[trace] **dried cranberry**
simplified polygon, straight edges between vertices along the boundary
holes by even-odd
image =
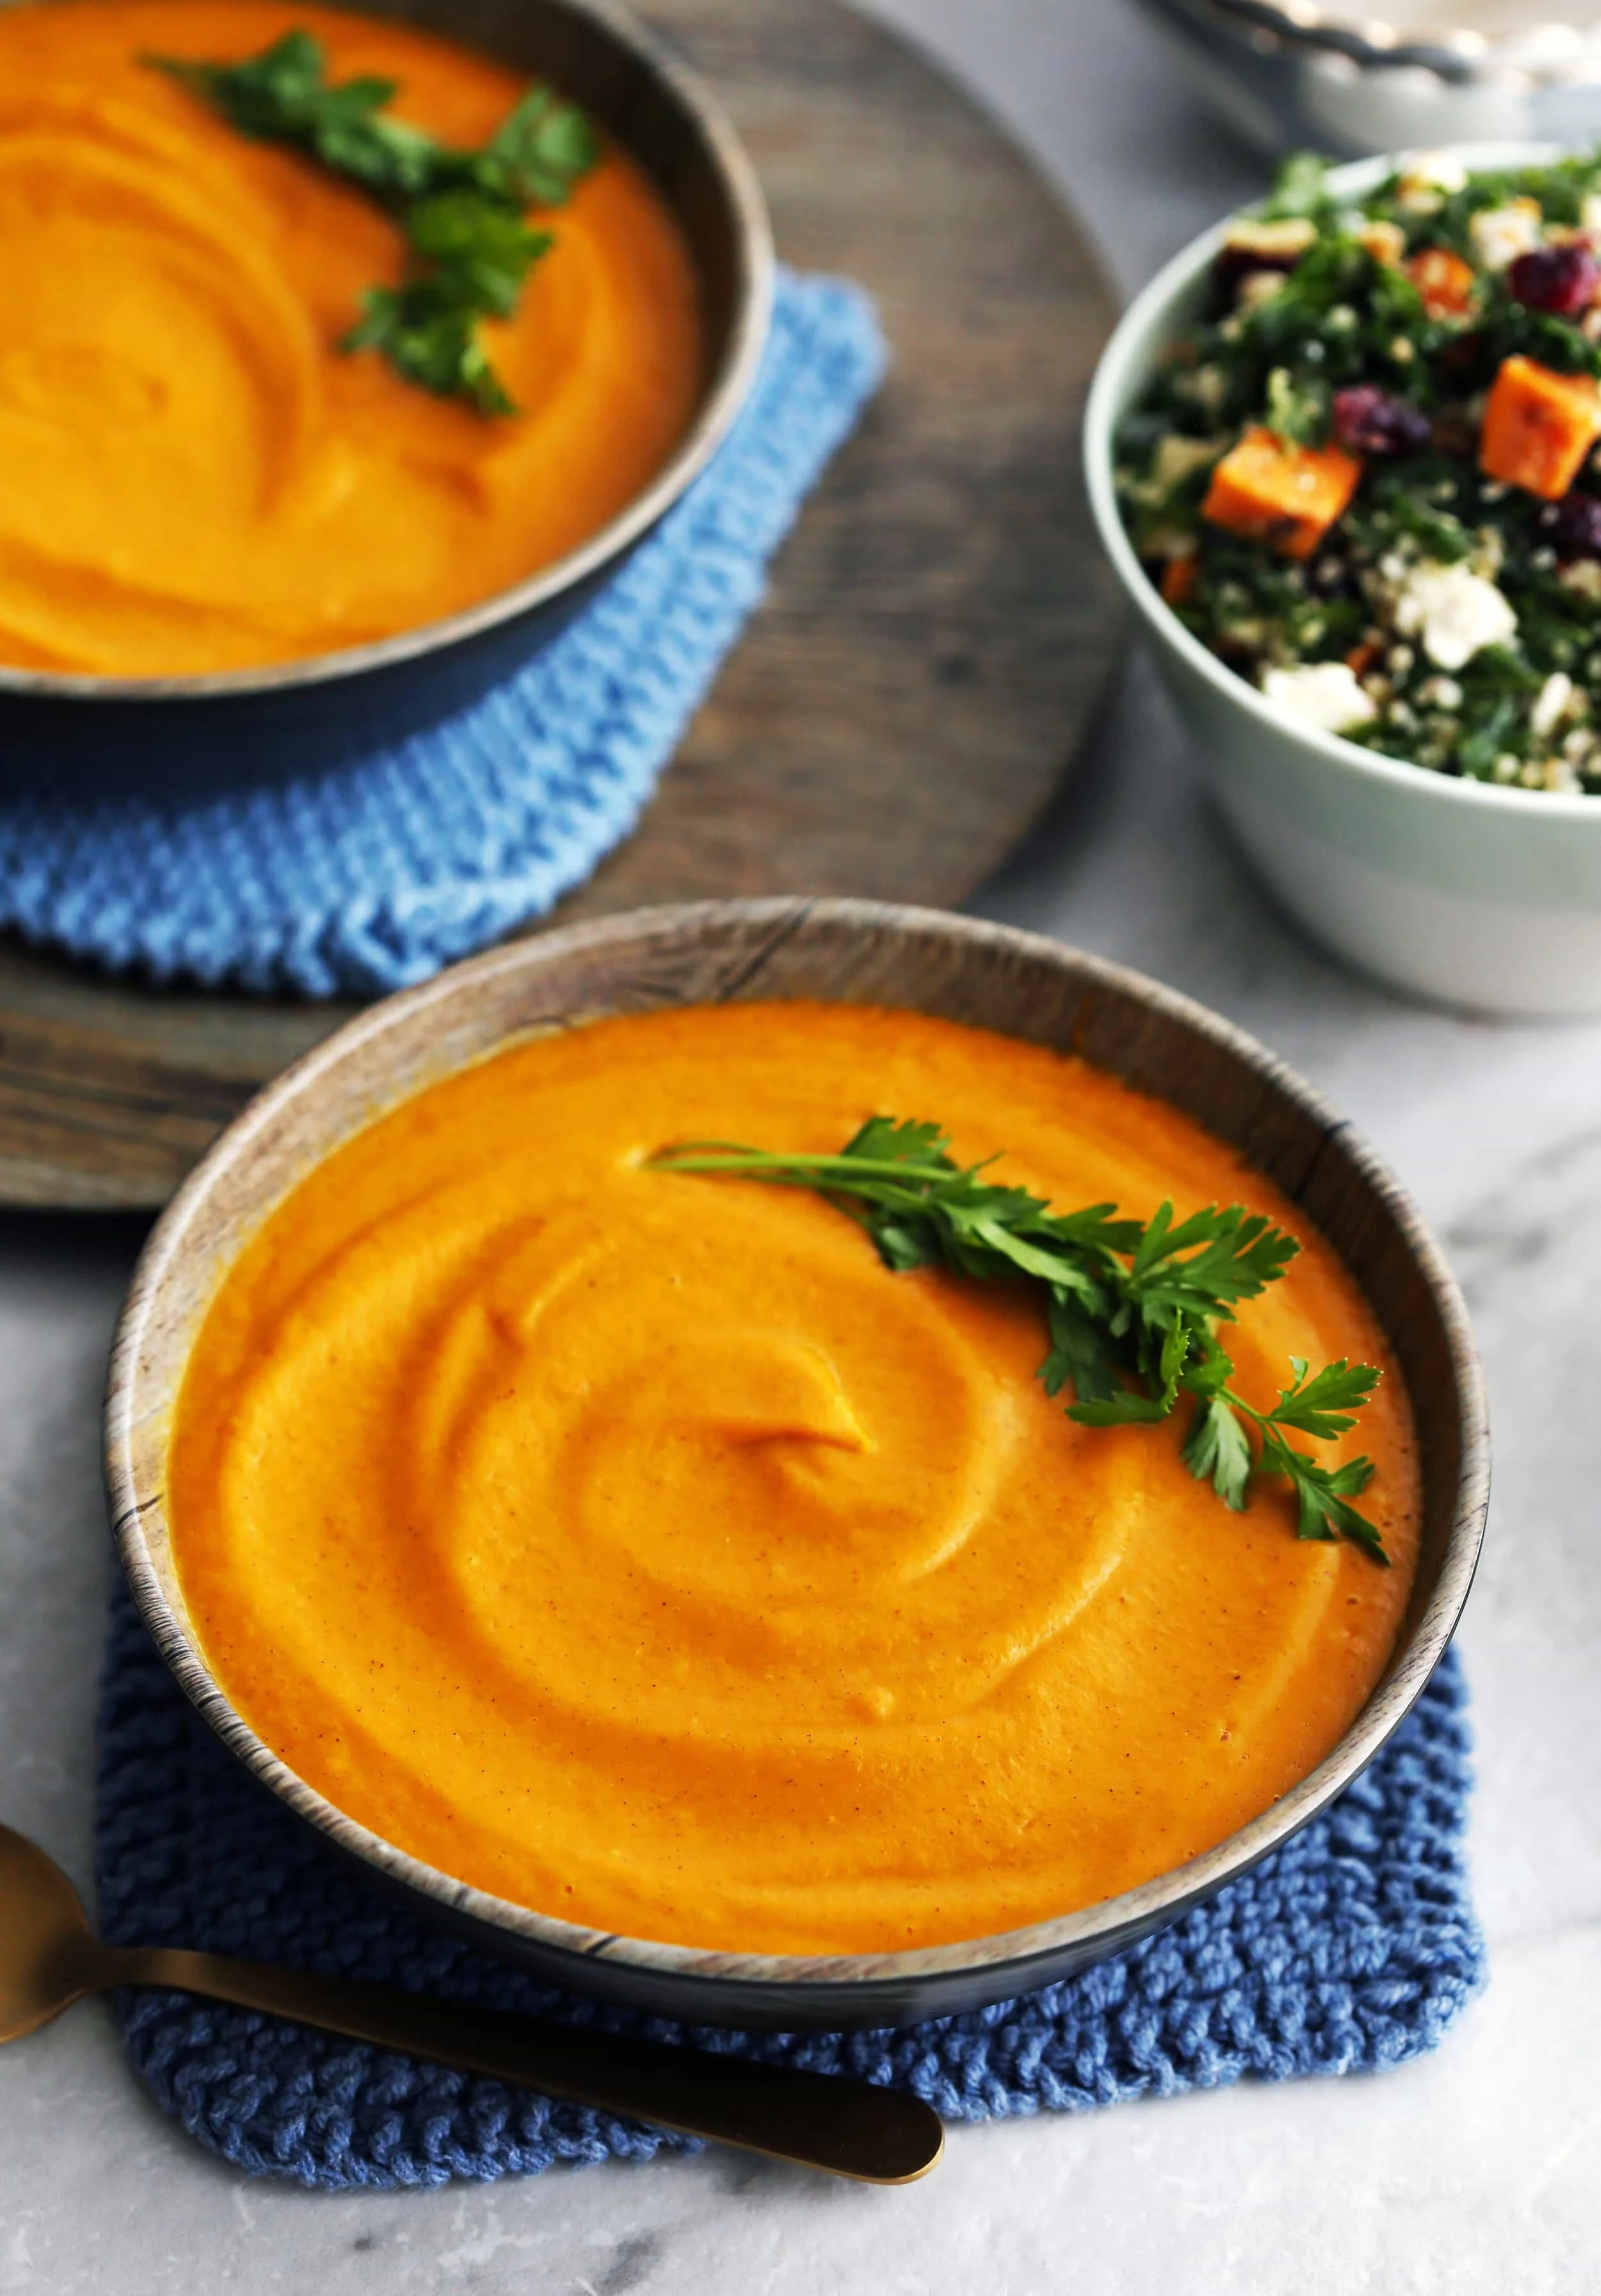
[[[1375,385],[1359,384],[1343,388],[1334,394],[1333,429],[1338,444],[1353,454],[1394,456],[1414,455],[1430,445],[1433,427],[1429,416],[1411,403],[1390,394]]]
[[[1543,522],[1559,557],[1564,559],[1588,558],[1601,560],[1601,498],[1575,491],[1568,494],[1551,508]]]
[[[1588,308],[1601,285],[1601,266],[1588,245],[1577,241],[1537,248],[1516,258],[1508,267],[1508,284],[1515,299],[1529,308],[1572,317]]]

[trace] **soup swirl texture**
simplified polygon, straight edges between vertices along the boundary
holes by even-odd
[[[709,1947],[799,1953],[890,1949],[990,1934],[1096,1902],[1214,1845],[1300,1779],[1339,1739],[1383,1667],[1412,1577],[1419,1490],[1408,1405],[1378,1324],[1333,1252],[1281,1197],[1186,1119],[1070,1058],[916,1014],[801,1004],[714,1008],[598,1023],[512,1049],[422,1094],[336,1152],[279,1209],[226,1278],[193,1352],[170,1446],[169,1500],[180,1578],[209,1662],[259,1736],[340,1808],[442,1870],[512,1899],[602,1929]],[[1300,1234],[1304,1253],[1231,1337],[1244,1391],[1268,1400],[1296,1354],[1364,1357],[1390,1371],[1359,1432],[1379,1468],[1368,1498],[1397,1567],[1382,1571],[1351,1547],[1297,1542],[1290,1505],[1270,1488],[1234,1515],[1179,1461],[1180,1427],[1085,1430],[1043,1395],[1039,1305],[1020,1288],[886,1270],[857,1226],[811,1194],[669,1177],[643,1163],[665,1141],[704,1134],[825,1150],[883,1107],[940,1117],[963,1157],[993,1152],[1063,1206],[1114,1196],[1133,1212],[1242,1197]]]

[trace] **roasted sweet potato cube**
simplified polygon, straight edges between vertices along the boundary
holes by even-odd
[[[1284,445],[1267,427],[1248,428],[1236,447],[1216,465],[1202,514],[1211,523],[1239,534],[1261,538],[1284,555],[1300,559],[1310,556],[1349,504],[1362,473],[1361,461],[1334,446],[1316,449]]]
[[[1418,290],[1427,316],[1436,320],[1467,316],[1477,303],[1477,279],[1472,266],[1450,249],[1427,248],[1419,251],[1404,265],[1406,275]]]
[[[1480,444],[1480,466],[1484,474],[1549,501],[1567,494],[1589,449],[1601,436],[1601,395],[1591,377],[1554,372],[1518,353],[1502,361],[1486,404]]]
[[[1198,557],[1192,552],[1170,557],[1163,566],[1159,583],[1160,594],[1168,604],[1177,606],[1186,603],[1194,592],[1199,570]]]

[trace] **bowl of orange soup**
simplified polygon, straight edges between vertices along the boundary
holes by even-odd
[[[785,2025],[891,2024],[981,2004],[1063,1976],[1166,1923],[1285,1841],[1357,1775],[1400,1722],[1448,1644],[1471,1583],[1488,1500],[1485,1400],[1459,1295],[1435,1247],[1376,1158],[1296,1078],[1227,1022],[1128,971],[1011,929],[839,899],[737,902],[640,913],[503,948],[364,1013],[269,1087],[215,1145],[152,1234],[123,1316],[107,1405],[109,1493],[122,1559],[153,1637],[199,1711],[252,1773],[329,1841],[439,1918],[567,1982],[693,2020]],[[1359,1446],[1375,1469],[1360,1504],[1388,1554],[1300,1537],[1288,1487],[1260,1478],[1235,1513],[1184,1462],[1185,1411],[1156,1425],[1082,1426],[1039,1383],[1045,1317],[1032,1286],[886,1265],[858,1223],[812,1190],[665,1171],[656,1152],[697,1138],[828,1152],[874,1112],[938,1120],[956,1155],[1067,1208],[1242,1205],[1293,1232],[1301,1254],[1227,1329],[1238,1392],[1268,1406],[1297,1356],[1376,1365],[1383,1381],[1330,1462]]]
[[[678,499],[724,438],[754,377],[771,302],[771,243],[759,186],[726,118],[701,86],[626,16],[589,0],[375,0],[357,14],[292,0],[16,0],[0,11],[0,726],[12,758],[190,753],[214,771],[288,755],[300,767],[436,719],[535,652]],[[594,138],[583,171],[509,220],[551,235],[502,316],[475,320],[471,338],[505,405],[488,412],[461,390],[427,385],[428,343],[407,370],[382,349],[347,344],[374,289],[393,292],[406,280],[412,211],[333,144],[331,160],[218,107],[183,68],[249,63],[291,33],[315,40],[327,86],[383,84],[373,119],[463,155],[483,152],[535,85],[579,111]],[[446,208],[427,244],[460,225]]]

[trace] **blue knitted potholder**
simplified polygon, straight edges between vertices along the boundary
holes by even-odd
[[[766,567],[831,455],[883,375],[885,350],[871,301],[845,282],[781,274],[766,356],[746,409],[706,473],[595,600],[526,669],[447,721],[350,765],[302,776],[165,791],[141,781],[91,795],[29,772],[0,784],[0,925],[111,968],[261,991],[376,995],[415,982],[547,910],[628,832],[762,590]]]
[[[115,1601],[101,1710],[98,1857],[103,1930],[111,1941],[190,1946],[833,2071],[911,2088],[956,2120],[1067,2110],[1236,2081],[1385,2068],[1433,2047],[1482,1980],[1483,1948],[1470,1902],[1462,1849],[1469,1781],[1465,1684],[1452,1652],[1385,1751],[1330,1809],[1249,1875],[1153,1939],[1070,1980],[978,2013],[899,2030],[795,2037],[697,2030],[614,2010],[505,1968],[411,1917],[363,1881],[240,1767],[186,1704],[120,1587]],[[538,2172],[558,2161],[642,2160],[690,2142],[590,2110],[175,1993],[124,1996],[126,2046],[160,2103],[207,2146],[248,2169],[326,2189],[423,2185]]]

